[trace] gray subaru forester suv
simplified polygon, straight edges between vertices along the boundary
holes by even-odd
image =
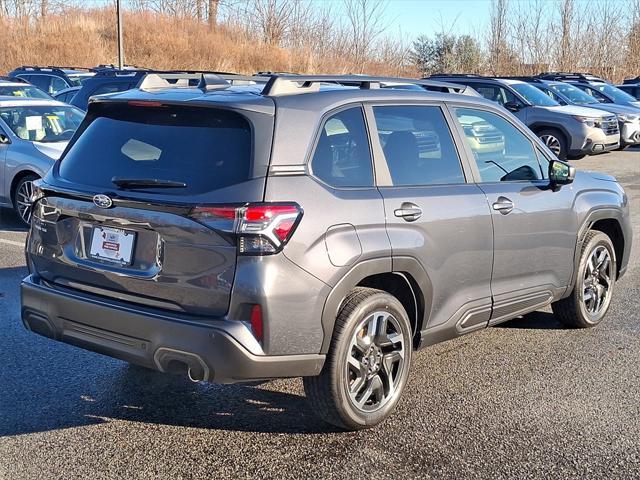
[[[551,304],[559,320],[571,327],[591,327],[601,322],[611,304],[615,281],[625,273],[632,242],[627,198],[621,186],[611,176],[577,171],[556,159],[536,136],[504,108],[476,96],[387,87],[403,83],[428,87],[428,82],[356,76],[272,76],[268,78],[203,77],[198,88],[176,88],[151,75],[137,90],[93,99],[83,122],[61,159],[38,185],[26,250],[30,274],[22,283],[22,320],[34,333],[160,371],[188,374],[193,380],[226,383],[283,377],[301,377],[313,408],[323,419],[346,430],[375,426],[393,411],[405,386],[414,350],[494,325]]]

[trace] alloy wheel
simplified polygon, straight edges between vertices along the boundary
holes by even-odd
[[[399,321],[390,312],[378,311],[368,316],[359,324],[354,333],[348,353],[346,369],[346,389],[353,406],[362,411],[368,413],[376,411],[383,407],[399,393],[398,387],[406,364],[405,359],[405,351],[407,347]]]
[[[546,134],[539,137],[547,147],[557,156],[559,156],[562,148],[559,139],[554,136],[549,134]]]
[[[32,209],[33,181],[28,180],[21,183],[16,193],[15,199],[16,201],[16,209],[21,219],[27,224],[29,224],[31,219]]]
[[[610,253],[606,247],[599,245],[590,253],[585,269],[583,280],[583,301],[586,311],[591,315],[598,315],[604,309],[608,302],[611,293],[612,263]]]

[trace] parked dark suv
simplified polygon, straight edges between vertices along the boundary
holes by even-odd
[[[430,85],[424,81],[354,76],[285,76],[230,78],[203,76],[198,88],[176,88],[150,74],[138,89],[95,99],[66,152],[34,192],[33,220],[26,248],[30,274],[22,283],[22,318],[27,328],[41,335],[165,372],[186,372],[194,380],[226,383],[278,377],[301,377],[315,412],[340,428],[359,429],[377,424],[390,414],[404,389],[414,350],[491,326],[550,304],[559,319],[571,327],[591,327],[601,322],[610,305],[616,280],[626,272],[632,242],[627,195],[613,177],[578,171],[555,158],[539,139],[503,108],[477,96],[378,87],[384,83]]]
[[[81,86],[81,83],[95,74],[87,69],[76,67],[59,67],[51,66],[47,67],[29,66],[23,66],[17,68],[8,74],[10,77],[21,78],[36,86],[48,94],[53,95],[62,90],[76,86]]]

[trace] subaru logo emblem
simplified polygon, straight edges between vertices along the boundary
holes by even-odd
[[[100,194],[93,196],[93,202],[97,207],[104,208],[110,208],[113,204],[112,200],[109,196],[101,194]]]

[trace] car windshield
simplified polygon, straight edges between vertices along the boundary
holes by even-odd
[[[531,85],[524,83],[511,84],[511,87],[529,102],[533,105],[538,106],[559,106],[559,103],[552,99],[547,95],[543,92],[537,88]]]
[[[595,88],[599,91],[610,97],[614,100],[614,103],[618,103],[637,102],[637,99],[620,89],[611,85],[607,84],[602,84],[600,85],[595,85]]]
[[[45,93],[45,92],[34,86],[28,85],[10,86],[12,85],[0,85],[0,96],[7,96],[27,98],[50,99],[51,97]]]
[[[21,105],[9,107],[0,107],[0,117],[14,133],[18,137],[24,140],[48,143],[68,141],[80,124],[84,116],[83,112],[71,106],[45,105]]]
[[[552,90],[559,93],[568,99],[570,103],[574,104],[583,105],[590,105],[599,103],[595,98],[583,91],[569,84],[554,84],[549,86]]]

